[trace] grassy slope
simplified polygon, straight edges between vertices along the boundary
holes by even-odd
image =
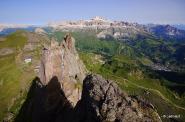
[[[8,36],[7,36],[5,41],[1,42],[0,43],[0,48],[11,48],[16,49],[13,54],[0,57],[0,121],[4,118],[7,113],[10,113],[17,114],[21,102],[22,104],[23,100],[23,99],[25,95],[25,89],[28,87],[32,80],[35,75],[34,74],[32,64],[24,64],[24,62],[21,57],[22,54],[25,54],[32,53],[34,58],[38,57],[38,51],[27,52],[23,52],[22,49],[27,42],[27,39],[23,31],[18,31]]]
[[[90,52],[101,53],[105,53],[107,55],[112,55],[116,53],[118,53],[118,51],[120,44],[118,42],[114,41],[109,41],[109,42],[108,44],[106,40],[101,40],[96,37],[95,32],[71,32],[73,37],[75,38],[76,42],[76,46],[78,50]],[[63,40],[63,38],[66,33],[67,32],[63,32],[57,31],[50,35],[52,37],[58,38],[57,39],[59,42]]]
[[[19,83],[21,72],[16,65],[14,59],[15,61],[14,55],[11,55],[0,59],[0,67],[1,65],[0,72],[0,78],[1,82],[0,91],[0,109],[1,107],[0,115],[1,120],[4,114],[7,112],[8,105],[14,96],[16,96],[19,91],[20,84]]]
[[[4,48],[7,47],[12,48],[16,48],[20,47],[20,48],[24,46],[26,42],[27,41],[25,36],[23,36],[23,32],[22,31],[18,31],[12,34],[8,35],[5,41],[0,42],[0,48]]]

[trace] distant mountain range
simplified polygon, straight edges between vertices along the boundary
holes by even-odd
[[[170,25],[148,25],[145,27],[149,29],[147,30],[152,33],[158,37],[161,38],[171,40],[169,39],[181,40],[185,39],[185,30],[181,30]]]
[[[172,26],[182,30],[185,30],[185,24],[176,24],[172,25]]]
[[[31,32],[35,30],[37,27],[32,25],[15,25],[11,24],[13,25],[5,24],[0,24],[0,35],[7,35],[14,32],[18,30],[26,30]]]
[[[100,38],[113,38],[121,40],[129,40],[146,38],[150,37],[161,38],[167,40],[184,40],[185,38],[185,30],[183,30],[184,25],[166,25],[150,24],[144,25],[136,23],[132,23],[121,21],[114,21],[102,18],[97,16],[89,20],[83,20],[69,21],[53,22],[48,24],[48,25],[41,27],[37,26],[25,25],[0,25],[0,35],[6,35],[20,29],[26,30],[31,32],[35,31],[38,27],[43,29],[47,32],[49,27],[51,32],[52,30],[56,31],[58,30],[67,32],[72,31],[70,32],[79,31],[89,31],[102,32],[96,35]]]

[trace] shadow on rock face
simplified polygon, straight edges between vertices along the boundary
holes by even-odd
[[[117,86],[117,84],[110,80],[106,80],[102,77],[98,75],[89,75],[83,80],[83,85],[82,96],[80,101],[78,101],[77,105],[73,108],[69,101],[67,99],[62,89],[57,77],[53,77],[47,85],[42,85],[39,78],[34,79],[26,100],[23,105],[19,113],[19,114],[15,120],[15,122],[122,122],[122,121],[126,122],[130,121],[139,122],[143,121],[152,122],[150,121],[158,122],[162,122],[159,116],[153,108],[147,102],[143,101],[138,98],[136,98],[129,96]]]
[[[73,110],[72,106],[65,96],[57,77],[55,76],[54,76],[47,85],[43,85],[40,81],[41,80],[37,77],[34,79],[27,95],[27,97],[22,107],[19,112],[19,113],[15,119],[15,122],[49,122],[60,121],[67,122],[71,121],[73,114]]]

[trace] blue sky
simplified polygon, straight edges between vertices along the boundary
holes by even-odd
[[[185,0],[0,0],[0,23],[33,24],[46,24],[51,21],[70,20],[88,19],[97,16],[102,16],[109,19],[114,20],[120,20],[132,22],[145,23],[151,23],[174,24],[185,24]]]

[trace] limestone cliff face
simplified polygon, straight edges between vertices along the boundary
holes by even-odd
[[[41,60],[40,71],[40,79],[42,83],[42,84],[47,85],[51,78],[55,76],[57,77],[65,94],[65,95],[70,102],[74,105],[75,105],[80,98],[81,96],[81,89],[77,86],[80,86],[77,84],[82,84],[82,82],[85,77],[85,68],[83,64],[79,58],[78,54],[76,51],[75,46],[75,42],[74,38],[72,38],[70,34],[68,36],[67,34],[63,41],[59,45],[53,38],[51,41],[51,45],[43,49],[43,52]]]

